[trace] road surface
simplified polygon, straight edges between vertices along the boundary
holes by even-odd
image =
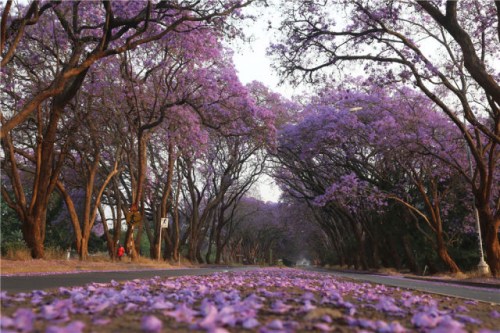
[[[247,266],[243,267],[218,267],[187,269],[130,271],[104,272],[85,272],[49,275],[23,276],[17,276],[1,277],[0,282],[0,289],[9,293],[22,292],[28,292],[34,290],[49,289],[63,287],[81,286],[91,282],[102,283],[107,283],[112,280],[119,281],[150,278],[155,276],[166,277],[171,277],[189,275],[203,275],[227,271],[241,271],[258,269],[258,267]],[[387,276],[366,274],[351,272],[344,272],[334,271],[318,268],[308,268],[308,270],[366,282],[381,284],[439,294],[449,296],[477,300],[492,303],[500,304],[500,289],[472,287],[439,282],[424,281],[408,279],[403,277]]]
[[[215,267],[211,268],[180,269],[162,270],[121,271],[109,272],[84,272],[48,275],[14,276],[1,277],[0,282],[0,289],[9,293],[22,292],[29,292],[35,290],[49,289],[63,287],[81,286],[91,282],[100,283],[107,283],[112,280],[119,281],[151,278],[155,276],[166,277],[170,277],[190,275],[205,275],[217,272],[232,271],[239,271],[255,269],[257,267]]]
[[[307,270],[324,273],[356,280],[410,289],[433,293],[442,295],[482,301],[484,302],[500,304],[500,289],[496,288],[487,288],[459,285],[446,282],[436,282],[410,279],[403,277],[393,276],[375,275],[363,273],[347,272],[334,271],[320,268],[308,268]]]

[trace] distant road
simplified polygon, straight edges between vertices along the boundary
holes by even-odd
[[[184,269],[147,270],[139,271],[94,272],[84,272],[46,275],[16,276],[0,277],[0,289],[9,293],[24,292],[29,292],[35,290],[51,289],[53,288],[81,286],[90,283],[107,283],[112,280],[119,281],[151,278],[155,276],[168,277],[195,275],[205,275],[218,272],[231,271],[241,271],[257,269],[257,267],[245,266],[247,267],[220,267]]]
[[[318,268],[307,268],[306,270],[318,272],[353,279],[360,281],[369,282],[416,290],[449,296],[475,300],[491,303],[500,304],[500,289],[468,286],[453,284],[446,282],[436,282],[410,279],[402,277],[377,275],[362,273],[346,272],[336,271]]]

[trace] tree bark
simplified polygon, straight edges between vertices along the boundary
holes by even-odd
[[[412,250],[412,246],[410,238],[408,235],[404,235],[402,239],[403,242],[403,246],[406,256],[408,260],[408,265],[410,269],[410,271],[416,274],[421,274],[417,261],[414,255]]]
[[[442,232],[438,232],[440,233],[436,233],[436,237],[437,253],[440,258],[448,267],[451,273],[456,273],[461,272],[461,271],[455,262],[449,255],[447,248],[444,241]]]
[[[128,224],[128,225],[125,237],[125,249],[132,261],[137,261],[138,257],[138,253],[135,245],[134,236],[134,226],[130,224]]]
[[[498,233],[500,226],[500,217],[494,217],[488,205],[481,204],[476,201],[481,224],[481,232],[484,240],[486,253],[486,261],[489,266],[491,273],[494,277],[500,277],[500,245],[498,237]]]

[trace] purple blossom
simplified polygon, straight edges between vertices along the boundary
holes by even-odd
[[[142,317],[141,322],[141,329],[145,332],[154,333],[158,333],[162,331],[163,326],[163,322],[155,316],[151,315],[146,316]]]
[[[430,314],[423,312],[419,312],[414,315],[411,320],[412,324],[417,327],[422,328],[431,328],[436,327],[439,321],[439,317],[438,317],[434,314]]]
[[[461,323],[452,319],[451,317],[447,316],[445,316],[439,320],[439,322],[438,326],[428,332],[433,333],[463,333],[467,332],[463,327],[465,326]]]
[[[198,314],[198,312],[190,308],[184,303],[183,303],[179,305],[178,305],[174,311],[164,311],[164,314],[171,317],[175,318],[177,321],[191,323],[193,320],[194,316]]]
[[[283,322],[281,320],[277,319],[273,320],[267,325],[267,328],[274,330],[283,330],[284,328]]]
[[[260,324],[255,318],[248,318],[244,320],[242,324],[242,327],[246,329],[252,329],[257,327],[261,325]]]
[[[85,327],[84,323],[80,321],[76,321],[72,322],[66,326],[50,326],[46,329],[46,333],[81,333]]]
[[[457,314],[453,317],[459,320],[460,322],[464,323],[468,324],[467,323],[479,325],[482,323],[480,320],[476,319],[466,315]]]
[[[223,332],[230,328],[235,330],[244,329],[265,332],[290,332],[302,329],[299,323],[280,318],[261,325],[259,317],[260,309],[280,315],[307,313],[311,316],[314,329],[326,332],[335,329],[334,321],[340,319],[350,326],[362,330],[381,332],[403,332],[407,330],[399,323],[352,317],[357,313],[355,304],[343,300],[343,296],[352,298],[378,311],[400,315],[412,312],[411,323],[420,330],[442,332],[448,330],[458,332],[464,331],[464,324],[481,324],[476,318],[464,315],[460,304],[453,310],[440,310],[436,299],[426,295],[417,296],[404,291],[400,299],[390,295],[398,289],[385,286],[341,281],[316,273],[287,269],[265,269],[248,272],[234,273],[200,277],[190,276],[164,280],[159,278],[131,281],[114,287],[110,284],[94,284],[86,288],[59,289],[59,294],[47,294],[47,304],[34,305],[40,310],[19,309],[10,317],[3,316],[1,323],[2,332],[10,330],[27,332],[33,329],[36,320],[45,321],[49,332],[67,332],[80,330],[79,322],[70,322],[65,326],[60,323],[71,320],[72,314],[87,315],[95,327],[111,324],[115,319],[104,317],[105,313],[111,312],[118,316],[131,312],[142,312],[146,314],[141,321],[142,330],[150,332],[162,331],[163,324],[158,314],[172,317],[179,322],[186,323],[193,329],[200,329],[210,332]],[[253,284],[254,292],[247,295],[236,288]],[[288,287],[308,290],[302,294],[295,294],[288,291]],[[312,304],[316,298],[322,298],[323,305]],[[333,305],[334,309],[321,312],[322,308],[328,309]],[[209,288],[198,288],[201,283]],[[41,297],[36,292],[33,298]],[[340,313],[339,308],[346,309]],[[61,299],[60,294],[67,298]]]
[[[321,331],[326,332],[332,331],[333,329],[334,328],[329,325],[324,323],[316,323],[315,325],[314,323],[314,328],[315,328]]]
[[[493,318],[500,318],[500,312],[496,310],[492,310],[494,311],[491,311],[490,316]]]
[[[287,305],[282,301],[281,300],[277,300],[271,304],[271,311],[275,313],[285,313],[289,311],[292,307],[293,306]]]
[[[384,297],[380,299],[378,303],[375,307],[376,310],[392,313],[402,313],[403,311],[402,309],[395,304],[395,302],[394,298],[390,297]]]

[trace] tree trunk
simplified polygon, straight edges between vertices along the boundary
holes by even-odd
[[[202,237],[196,244],[195,254],[196,256],[196,261],[199,263],[204,263],[203,258],[201,254],[201,250],[203,239]]]
[[[173,252],[173,260],[175,261],[179,261],[180,259],[180,236],[179,215],[179,202],[180,196],[181,182],[179,179],[176,193],[176,197],[173,212],[173,218],[175,234]]]
[[[148,236],[150,240],[150,259],[160,260],[162,256],[161,251],[161,244],[162,240],[160,238],[161,216],[160,205],[152,205],[153,219],[153,232],[149,231],[148,232],[149,228],[145,222],[145,228],[147,232]],[[152,237],[149,237],[149,233],[153,233]],[[162,231],[162,238],[163,236],[163,229]]]
[[[131,259],[132,261],[136,261],[138,258],[138,252],[137,252],[134,240],[134,226],[129,224],[127,227],[127,229],[125,237],[125,248],[126,252]]]
[[[137,227],[137,231],[136,236],[134,242],[135,247],[136,245],[138,255],[141,255],[141,247],[142,235],[144,226],[144,222],[145,223],[147,222],[143,220]],[[142,216],[144,216],[143,214]]]
[[[80,251],[79,256],[80,260],[84,261],[88,259],[88,240],[89,238],[85,235],[81,238]]]
[[[122,207],[121,194],[118,186],[118,182],[115,177],[113,180],[113,187],[116,198],[116,218],[114,215],[113,225],[113,258],[116,258],[117,254],[118,244],[120,240],[122,231]],[[114,214],[114,209],[112,213]]]
[[[379,249],[377,242],[370,237],[368,237],[368,243],[371,249],[370,261],[371,263],[370,267],[376,269],[380,268],[381,264]]]
[[[188,250],[188,254],[187,259],[192,262],[196,262],[196,247],[198,240],[197,242],[196,234],[191,231],[191,237],[190,235],[188,246],[189,246]]]
[[[500,222],[495,224],[490,224],[484,228],[485,230],[486,257],[486,260],[489,266],[491,273],[494,277],[500,277],[500,246],[497,235]]]
[[[24,223],[22,229],[23,233],[23,237],[27,244],[30,250],[33,259],[43,259],[44,255],[44,235],[42,232],[41,226],[42,222],[39,217],[37,222],[35,218],[29,218],[27,222]]]
[[[388,239],[386,243],[389,247],[389,251],[388,255],[392,258],[392,261],[386,266],[390,266],[394,265],[397,270],[401,270],[401,258],[398,252],[398,251],[397,247],[393,238],[387,235]]]
[[[221,230],[218,230],[218,227],[215,235],[216,253],[215,260],[215,264],[220,264],[221,262],[223,250],[223,246],[220,244],[222,243],[221,238]]]
[[[444,242],[444,240],[441,234],[437,234],[436,236],[437,244],[437,251],[438,255],[443,262],[447,265],[451,273],[457,273],[461,272],[461,271],[455,262],[449,255],[447,248]]]
[[[447,250],[447,247],[444,240],[441,220],[440,217],[437,221],[436,236],[436,245],[437,253],[439,257],[448,267],[451,273],[457,273],[461,271],[455,262],[450,256]]]
[[[408,264],[410,271],[416,274],[421,274],[421,272],[417,263],[417,261],[412,251],[412,247],[410,238],[408,235],[404,235],[402,240],[403,242],[403,246],[406,256],[408,260]]]
[[[491,273],[494,277],[500,277],[500,245],[498,237],[498,233],[500,226],[500,217],[494,217],[491,212],[489,205],[482,205],[476,200],[477,207],[480,220],[481,224],[481,232],[484,242],[485,249],[486,255],[486,261],[489,266]]]
[[[105,235],[108,254],[112,260],[112,261],[116,261],[117,250],[114,242],[110,232],[107,224],[105,212],[101,205],[99,205],[98,208],[101,219],[102,225],[103,223],[104,235]]]
[[[216,237],[216,221],[221,218],[220,217],[221,212],[219,212],[219,217],[218,214],[213,214],[212,222],[210,232],[209,231],[208,247],[207,252],[205,258],[207,264],[210,264],[210,258],[213,246],[213,244],[215,240],[214,238],[218,238],[218,241],[220,237]],[[219,242],[217,242],[216,247],[216,257],[219,250]],[[217,235],[219,232],[219,225],[217,225]],[[215,259],[216,264],[217,263],[217,259]],[[219,224],[221,223],[219,220]]]

